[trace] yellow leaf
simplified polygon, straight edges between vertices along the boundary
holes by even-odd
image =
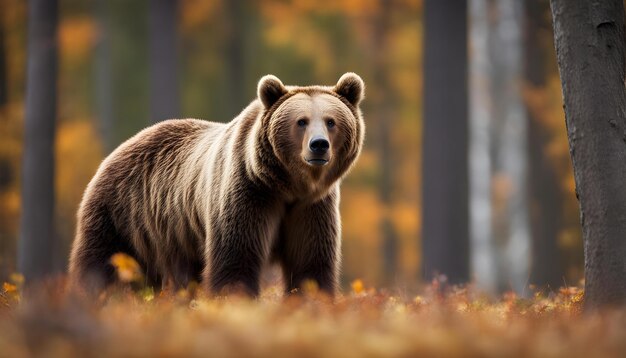
[[[17,286],[10,283],[5,282],[3,285],[3,290],[7,293],[13,293],[17,292]]]
[[[582,304],[584,301],[584,291],[581,290],[576,293],[576,295],[575,293],[571,299],[571,302],[575,304]]]
[[[2,286],[2,291],[4,291],[0,296],[4,296],[5,293],[8,299],[9,297],[9,301],[13,301],[17,302],[20,300],[20,296],[18,286],[7,282],[4,282]]]
[[[359,294],[363,292],[364,292],[364,285],[362,281],[363,280],[357,279],[353,281],[351,285],[354,293]]]
[[[140,293],[141,297],[143,298],[145,302],[149,302],[155,299],[155,293],[153,288],[151,287],[143,289]]]
[[[143,278],[143,274],[139,265],[136,260],[129,256],[123,253],[115,253],[111,258],[110,263],[115,267],[119,280],[123,282],[140,282]]]
[[[305,280],[302,284],[302,290],[305,295],[316,295],[319,290],[319,288],[317,282],[309,279],[310,280]]]

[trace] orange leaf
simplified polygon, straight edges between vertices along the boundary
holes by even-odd
[[[139,265],[135,259],[123,253],[115,253],[111,258],[110,262],[115,268],[119,279],[123,282],[140,282],[143,278],[143,274]]]
[[[7,293],[16,293],[17,291],[17,286],[13,284],[5,282],[4,284],[3,282],[3,290]]]
[[[354,293],[359,294],[363,292],[364,292],[364,285],[362,281],[363,280],[357,279],[353,281],[351,285]]]

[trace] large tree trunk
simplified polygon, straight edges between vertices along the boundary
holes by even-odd
[[[177,33],[176,29],[177,19],[177,0],[151,0],[149,5],[150,43],[150,79],[151,83],[150,90],[150,116],[152,124],[167,119],[180,117],[179,90],[177,72],[178,65],[177,58]]]
[[[57,246],[54,228],[54,141],[55,135],[57,68],[57,0],[31,0],[28,5],[28,57],[26,87],[26,99],[24,145],[22,176],[22,210],[18,251],[18,270],[29,280],[39,279],[51,273],[53,269],[53,261]]]
[[[428,279],[438,273],[446,275],[451,283],[466,282],[469,278],[468,189],[468,160],[467,155],[468,141],[467,66],[467,2],[462,0],[426,0],[424,9],[425,19],[424,97],[423,162],[423,228],[422,232],[424,276]]]
[[[587,1],[551,0],[556,50],[561,78],[569,143],[580,207],[585,253],[585,303],[588,308],[611,304],[626,304],[626,129],[625,50],[624,5],[622,0]]]
[[[547,153],[550,142],[550,136],[540,118],[536,115],[536,111],[527,110],[528,121],[529,189],[529,207],[532,242],[532,263],[529,283],[540,286],[555,289],[564,283],[564,272],[559,248],[557,242],[562,220],[562,207],[563,199],[558,174]],[[549,0],[525,0],[525,42],[524,57],[525,87],[529,90],[541,90],[547,85],[548,65],[551,43],[546,42],[544,34],[549,29],[550,24],[546,15],[549,11]]]

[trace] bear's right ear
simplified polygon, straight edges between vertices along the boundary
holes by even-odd
[[[266,109],[268,109],[281,97],[288,92],[283,84],[276,76],[270,75],[264,75],[260,80],[258,84],[257,94],[259,99],[260,99]]]

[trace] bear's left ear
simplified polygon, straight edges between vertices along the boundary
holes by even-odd
[[[281,97],[288,92],[283,84],[276,76],[270,75],[264,75],[260,80],[258,84],[257,93],[258,97],[261,101],[266,109],[268,109]]]
[[[356,73],[348,72],[341,76],[334,89],[335,92],[341,96],[347,99],[353,106],[357,107],[364,96],[364,83],[360,77]]]

